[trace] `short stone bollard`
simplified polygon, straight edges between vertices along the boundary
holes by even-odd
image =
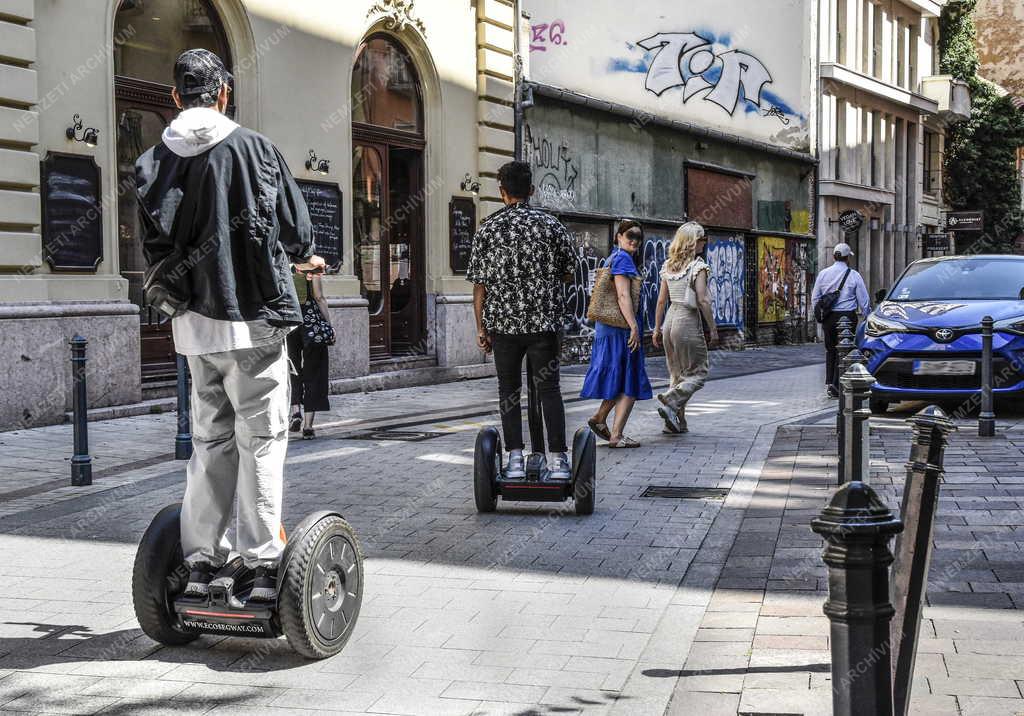
[[[845,457],[847,432],[845,415],[850,397],[850,392],[842,382],[842,378],[854,364],[865,365],[865,358],[855,346],[849,351],[845,354],[838,368],[840,377],[839,406],[837,413],[838,475],[838,484],[842,484],[846,481],[845,476],[846,470]]]
[[[193,450],[192,437],[190,431],[190,398],[191,378],[186,358],[178,353],[176,357],[177,377],[177,433],[175,439],[175,460],[187,460],[191,457]]]
[[[995,424],[993,386],[993,338],[994,322],[992,316],[985,316],[981,322],[982,330],[981,401],[978,428],[978,437],[995,437]]]
[[[86,353],[87,339],[77,334],[70,340],[73,387],[73,414],[74,450],[71,462],[71,485],[76,486],[92,485],[91,458],[89,454],[88,441],[87,393],[86,374]]]
[[[840,379],[843,408],[843,431],[839,457],[839,484],[851,481],[866,481],[869,476],[870,444],[869,426],[870,410],[866,407],[870,397],[870,388],[876,380],[861,362],[851,364]],[[852,351],[850,355],[856,357]]]
[[[869,486],[861,481],[852,481],[841,486],[819,516],[811,524],[812,530],[827,541],[823,556],[829,575],[829,595],[823,610],[830,621],[830,635],[833,711],[834,716],[891,716],[893,703],[891,663],[890,620],[895,609],[889,599],[889,566],[894,558],[888,547],[890,539],[904,527]]]
[[[949,434],[957,429],[955,423],[938,406],[928,406],[907,421],[913,426],[913,440],[904,488],[900,514],[906,530],[897,538],[892,576],[895,614],[891,624],[891,631],[895,657],[893,669],[894,714],[904,716],[908,713],[918,637],[928,581],[934,521],[938,506],[940,486],[944,472],[944,452]]]

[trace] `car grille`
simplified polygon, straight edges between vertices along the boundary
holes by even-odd
[[[887,359],[875,372],[876,381],[881,385],[897,388],[940,391],[945,390],[981,390],[981,368],[978,354],[965,354],[945,353],[938,355],[931,353]],[[971,360],[979,364],[974,375],[915,375],[913,371],[914,360]],[[993,356],[993,387],[998,388],[1013,385],[1024,379],[1024,375],[1003,357]]]

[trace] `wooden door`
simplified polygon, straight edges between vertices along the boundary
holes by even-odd
[[[353,244],[355,273],[360,282],[362,296],[368,301],[370,354],[372,359],[390,356],[389,313],[390,261],[384,259],[389,256],[389,227],[385,217],[389,217],[387,188],[387,146],[365,142],[356,142],[353,151]]]

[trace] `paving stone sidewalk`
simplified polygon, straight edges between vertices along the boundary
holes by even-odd
[[[40,504],[41,495],[9,499],[0,528],[0,710],[36,713],[370,713],[403,714],[662,713],[677,679],[661,676],[681,668],[705,608],[680,601],[680,586],[723,503],[719,500],[664,500],[640,496],[649,484],[719,487],[749,494],[778,423],[809,417],[829,405],[820,392],[821,365],[711,381],[692,405],[690,435],[665,437],[651,403],[638,407],[629,430],[645,443],[638,450],[601,451],[596,514],[580,519],[551,505],[501,504],[498,514],[478,515],[472,502],[471,467],[474,432],[494,417],[450,415],[445,407],[493,399],[494,380],[435,388],[394,391],[364,398],[373,409],[362,412],[348,404],[336,420],[366,420],[395,405],[439,410],[415,428],[439,434],[421,442],[356,439],[340,427],[311,442],[293,442],[289,452],[285,521],[289,525],[313,509],[336,505],[352,521],[367,554],[365,604],[353,639],[339,657],[309,664],[294,656],[283,642],[204,638],[185,649],[161,648],[140,634],[130,604],[130,571],[138,538],[158,509],[181,498],[183,465],[165,462],[124,474],[140,478],[113,488]],[[593,403],[569,403],[569,424],[582,424]]]
[[[826,572],[820,558],[823,543],[808,527],[820,510],[836,487],[835,432],[828,425],[789,425],[778,430],[755,491],[745,510],[721,510],[692,566],[721,565],[714,588],[678,681],[669,712],[673,714],[831,714],[829,625],[821,610],[827,591]],[[941,492],[928,592],[913,686],[911,713],[996,716],[1024,714],[1024,553],[1024,436],[1017,422],[1003,424],[995,439],[979,439],[972,423],[963,420],[946,453],[946,476]],[[873,420],[871,482],[894,511],[898,511],[912,434],[904,421],[891,417]],[[735,541],[718,537],[735,528]]]

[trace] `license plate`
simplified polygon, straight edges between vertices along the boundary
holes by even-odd
[[[952,360],[948,361],[930,360],[915,360],[913,366],[913,373],[916,375],[974,375],[977,371],[977,362],[969,360]]]

